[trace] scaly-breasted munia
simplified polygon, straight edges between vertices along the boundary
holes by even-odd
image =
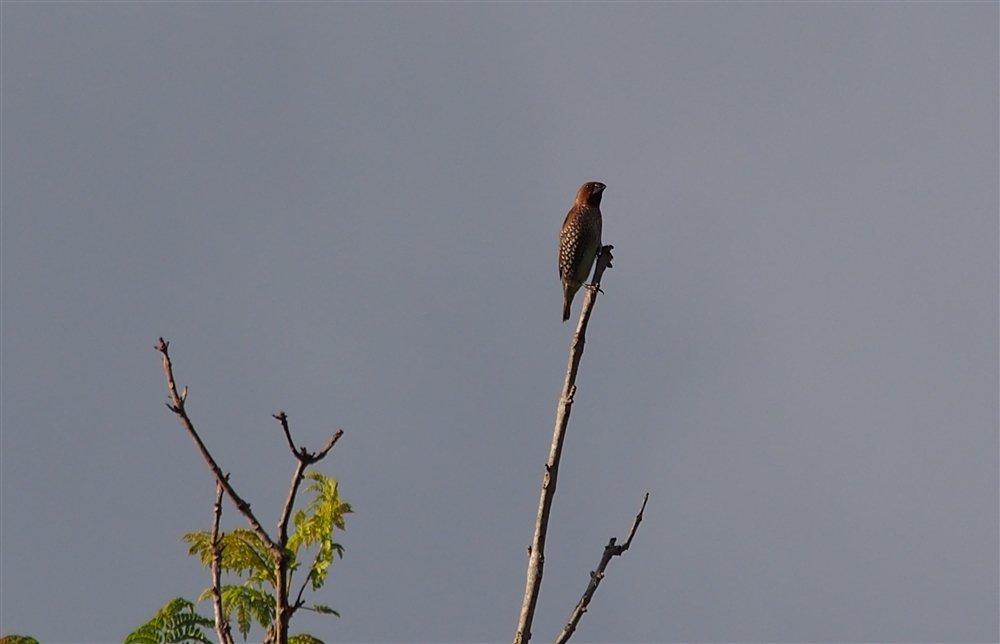
[[[605,184],[598,182],[587,182],[579,189],[574,206],[570,210],[563,224],[560,237],[559,270],[564,294],[563,321],[569,320],[571,303],[576,293],[587,280],[601,247],[602,217],[600,210],[600,204]]]

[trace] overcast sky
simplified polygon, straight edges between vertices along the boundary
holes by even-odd
[[[0,634],[23,633],[50,643],[117,643],[176,595],[196,599],[210,579],[179,538],[210,526],[214,480],[166,402],[167,388],[154,343],[165,336],[201,436],[268,527],[274,526],[295,464],[271,413],[286,410],[296,439],[316,450],[340,427],[346,435],[317,469],[340,480],[342,497],[356,508],[339,539],[347,550],[314,600],[339,610],[343,618],[296,617],[292,627],[331,642],[501,642],[514,636],[540,485],[574,322],[562,324],[557,252],[558,230],[580,183],[604,181],[604,237],[617,248],[590,326],[550,532],[534,641],[551,641],[569,616],[610,536],[624,537],[646,491],[650,502],[631,551],[613,562],[575,638],[581,642],[995,642],[1000,638],[998,444],[998,6],[997,2],[689,3],[316,3],[5,2],[2,7],[2,477]],[[228,505],[223,528],[247,525]]]

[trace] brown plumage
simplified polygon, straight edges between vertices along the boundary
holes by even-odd
[[[564,294],[563,321],[569,320],[571,303],[576,293],[587,280],[601,246],[602,216],[600,210],[600,204],[605,184],[598,182],[587,182],[578,190],[575,203],[567,215],[562,227],[560,238],[559,269]]]

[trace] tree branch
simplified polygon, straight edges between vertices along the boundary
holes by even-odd
[[[293,612],[304,606],[304,601],[302,600],[302,596],[309,582],[309,576],[308,573],[305,579],[304,579],[299,591],[295,602],[291,607]]]
[[[638,527],[642,520],[649,494],[646,493],[641,507],[634,521],[625,543],[620,546],[616,545],[616,538],[612,537],[605,549],[598,567],[596,571],[591,572],[591,578],[586,590],[574,610],[568,623],[560,635],[556,640],[554,644],[565,644],[574,633],[578,624],[604,576],[604,572],[612,557],[619,556],[628,550]]]
[[[276,611],[275,624],[278,628],[279,642],[287,641],[287,627],[295,608],[288,604],[288,589],[291,582],[288,573],[288,557],[284,547],[288,540],[287,527],[297,492],[305,470],[308,466],[307,460],[299,459],[286,502],[279,520],[279,541],[282,545],[281,552],[276,554],[276,585],[275,589]],[[286,634],[282,639],[281,633]]]
[[[560,460],[576,388],[575,383],[584,348],[586,331],[597,296],[604,271],[611,266],[613,245],[603,246],[597,260],[592,283],[588,285],[576,331],[573,337],[565,382],[557,408],[555,427],[548,460],[545,469],[533,541],[529,549],[529,560],[525,591],[514,644],[527,644],[532,636],[530,631],[541,583],[544,564],[544,550],[551,507],[555,493]]]
[[[266,531],[251,511],[250,505],[237,494],[199,436],[186,412],[185,405],[187,391],[185,387],[184,395],[178,394],[172,370],[172,364],[168,352],[169,343],[161,337],[156,348],[162,355],[162,359],[172,403],[167,403],[168,408],[180,418],[185,428],[196,444],[203,457],[219,483],[258,536],[273,550],[279,549],[277,545],[269,536]]]
[[[271,416],[278,420],[282,428],[290,449],[294,456],[298,457],[297,451],[295,445],[291,436],[286,413],[281,411],[277,414]]]
[[[323,459],[339,440],[344,433],[342,429],[338,429],[320,452],[319,452],[312,456],[311,464]]]
[[[276,564],[276,610],[275,625],[278,642],[287,641],[287,631],[290,618],[301,605],[301,590],[294,604],[289,604],[288,599],[291,580],[288,574],[288,558],[285,549],[288,539],[288,524],[292,514],[297,493],[307,467],[324,458],[343,434],[343,430],[337,430],[322,450],[317,453],[309,452],[304,446],[296,450],[290,431],[287,414],[283,411],[273,416],[280,423],[291,450],[298,462],[286,501],[279,519],[278,528],[279,549],[275,549],[274,553]]]
[[[221,594],[221,569],[222,547],[219,541],[219,527],[222,510],[222,500],[224,493],[223,487],[217,481],[217,489],[215,501],[211,534],[212,560],[211,564],[213,605],[215,616],[216,630],[221,644],[233,644],[233,642],[229,620],[224,618]]]
[[[304,447],[296,449],[294,442],[291,436],[287,415],[283,410],[276,414],[271,416],[280,422],[282,428],[293,456],[297,459],[304,462],[309,465],[322,460],[343,435],[343,430],[337,430],[325,446],[319,452],[315,453],[310,452]]]
[[[223,492],[229,496],[238,509],[271,552],[275,562],[276,581],[275,586],[275,618],[265,642],[287,643],[289,621],[292,615],[302,604],[301,596],[305,583],[294,605],[290,606],[288,600],[288,591],[291,580],[288,574],[289,554],[286,548],[288,540],[288,527],[298,490],[307,467],[323,459],[344,434],[343,430],[337,430],[321,451],[314,453],[303,447],[296,449],[289,427],[287,414],[282,411],[273,417],[279,421],[291,452],[298,462],[289,492],[278,523],[278,542],[273,541],[251,511],[250,505],[237,494],[229,482],[229,476],[223,473],[196,431],[185,409],[187,389],[178,394],[168,350],[169,343],[161,337],[156,348],[161,354],[171,400],[166,406],[181,419],[183,425],[194,441],[217,481],[217,494],[212,532],[212,554],[213,598],[215,606],[216,626],[221,644],[233,644],[229,621],[222,619],[221,584],[220,575],[222,551],[218,542],[218,528],[221,515],[221,501]]]
[[[296,451],[290,432],[287,414],[282,411],[273,416],[280,423],[287,438],[290,447],[293,454],[299,462],[294,475],[293,480],[280,517],[278,526],[279,544],[287,544],[287,528],[291,515],[298,489],[307,467],[323,459],[344,434],[343,430],[337,430],[322,450],[317,453],[311,453],[303,447]]]

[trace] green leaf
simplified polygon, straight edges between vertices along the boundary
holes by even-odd
[[[295,529],[288,541],[288,548],[294,556],[302,546],[309,548],[315,545],[317,549],[308,577],[313,590],[318,590],[325,582],[327,571],[336,556],[343,557],[343,546],[332,539],[334,529],[345,530],[344,515],[352,512],[351,505],[340,501],[337,481],[317,472],[310,472],[304,475],[312,481],[305,491],[316,494],[306,511],[298,510],[293,517]]]
[[[0,644],[40,644],[37,640],[29,636],[17,635],[11,635],[0,637]]]
[[[214,627],[214,621],[197,613],[194,604],[182,598],[175,598],[159,611],[155,617],[132,633],[125,639],[124,644],[212,644],[203,631],[203,627]]]
[[[323,641],[309,634],[298,634],[288,636],[288,644],[325,644]]]
[[[254,531],[244,528],[238,528],[231,532],[219,534],[219,541],[222,549],[220,567],[222,571],[240,576],[247,575],[248,579],[257,582],[258,586],[262,583],[269,583],[273,588],[275,584],[274,561],[271,551]],[[184,534],[183,540],[190,543],[189,555],[197,555],[204,566],[210,567],[212,560],[211,534],[207,531]]]
[[[245,641],[255,621],[266,630],[274,623],[275,614],[273,589],[276,585],[276,566],[273,553],[253,530],[243,528],[218,534],[220,550],[220,570],[245,579],[242,585],[225,585],[221,587],[222,616],[228,623],[234,614],[238,628]],[[352,512],[351,505],[340,501],[337,481],[316,472],[309,472],[304,476],[311,481],[306,490],[314,495],[306,510],[297,510],[292,517],[294,528],[286,546],[288,561],[288,580],[301,566],[297,559],[298,552],[303,546],[309,549],[315,548],[315,555],[306,577],[314,591],[322,587],[326,580],[329,567],[337,557],[343,558],[344,546],[333,541],[334,530],[345,530],[344,516]],[[197,555],[204,566],[210,567],[214,558],[210,531],[187,533],[183,538],[189,545],[189,555]],[[194,639],[162,640],[154,627],[136,630],[128,644],[163,644],[167,642],[201,642],[195,634]],[[312,635],[297,635],[288,639],[296,644],[323,644]],[[339,617],[339,613],[327,606],[316,604],[309,610]],[[201,595],[199,601],[211,598],[213,593],[210,586]]]
[[[310,610],[320,613],[333,615],[339,618],[340,616],[339,612],[336,611],[329,607],[325,605],[317,604],[313,604]]]
[[[237,626],[245,640],[250,630],[252,621],[256,621],[260,626],[266,630],[274,620],[275,612],[275,600],[272,594],[247,585],[238,586],[226,585],[221,588],[222,607],[224,619],[229,620],[233,610],[236,611]],[[211,596],[211,588],[206,591]]]

